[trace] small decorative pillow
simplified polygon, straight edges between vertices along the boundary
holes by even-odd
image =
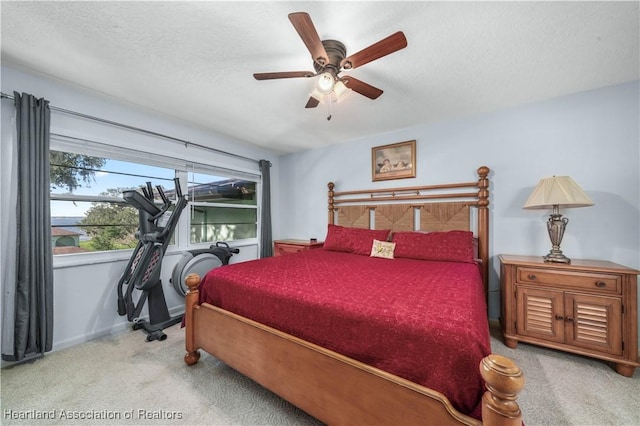
[[[396,244],[391,242],[381,241],[374,239],[372,248],[370,256],[373,257],[379,257],[389,259],[394,259],[394,251]]]

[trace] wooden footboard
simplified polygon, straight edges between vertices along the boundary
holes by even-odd
[[[482,360],[479,367],[487,386],[487,391],[483,398],[483,423],[456,411],[445,396],[440,393],[238,315],[207,304],[199,305],[198,287],[200,278],[193,273],[186,279],[189,290],[186,299],[185,323],[186,327],[186,349],[185,362],[190,365],[195,364],[200,356],[199,349],[204,350],[326,424],[384,424],[493,425],[520,426],[522,421],[516,398],[524,383],[523,375],[517,366],[507,358],[492,354]]]

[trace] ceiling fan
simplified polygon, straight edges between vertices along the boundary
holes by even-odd
[[[333,93],[336,98],[340,97],[350,89],[371,99],[376,99],[382,94],[382,90],[350,76],[339,76],[341,71],[354,69],[361,66],[402,49],[407,46],[407,41],[403,32],[399,31],[350,56],[346,56],[346,48],[344,44],[336,40],[321,40],[309,15],[303,11],[287,15],[311,54],[315,71],[299,71],[260,73],[253,74],[255,79],[260,80],[319,77],[317,86],[312,93],[305,107],[310,108],[316,107],[325,96]]]

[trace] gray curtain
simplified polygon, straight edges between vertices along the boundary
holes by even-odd
[[[53,336],[53,277],[49,194],[50,189],[49,140],[50,115],[49,102],[44,99],[37,99],[31,95],[14,93],[16,110],[18,177],[17,205],[16,220],[17,224],[15,297],[13,353],[2,354],[3,359],[9,361],[21,361],[41,356],[52,348]]]
[[[271,162],[267,160],[260,160],[259,164],[262,175],[262,198],[261,231],[260,258],[271,257],[273,253],[272,242],[271,208],[270,179],[270,172]]]

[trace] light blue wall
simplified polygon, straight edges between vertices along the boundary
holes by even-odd
[[[595,203],[594,207],[566,210],[561,212],[571,219],[561,246],[567,257],[609,260],[640,269],[640,110],[639,81],[628,83],[454,121],[414,127],[281,157],[280,187],[282,192],[281,227],[280,238],[322,238],[326,235],[327,215],[327,181],[336,182],[336,190],[362,189],[432,184],[476,180],[476,169],[483,164],[491,168],[491,239],[492,273],[490,279],[490,317],[497,318],[499,314],[498,253],[534,255],[547,254],[550,245],[545,223],[550,212],[542,210],[526,211],[521,208],[540,178],[554,175],[569,175],[586,191]],[[417,141],[417,178],[380,182],[371,182],[371,147],[414,139]],[[334,115],[342,112],[337,107]]]
[[[129,105],[117,102],[99,94],[38,75],[3,66],[1,78],[2,92],[13,95],[13,91],[24,92],[49,100],[52,107],[65,109],[140,128],[255,159],[266,159],[272,162],[272,179],[278,179],[279,160],[277,154],[234,139]],[[128,260],[128,254],[122,254],[121,260],[105,262],[101,259],[93,259],[96,263],[81,265],[71,256],[55,256],[54,261],[54,350],[77,344],[102,335],[124,330],[128,325],[126,318],[117,315],[116,286]],[[186,148],[182,144],[137,132],[127,130],[58,112],[51,111],[51,132],[110,144],[132,149],[224,167],[237,169],[259,174],[257,163],[225,156],[198,148]],[[169,280],[174,265],[180,260],[181,252],[170,249],[164,257],[161,277],[168,306],[173,315],[184,311],[184,299],[175,292]],[[9,108],[10,101],[3,100],[2,118],[3,144],[10,143],[4,139],[15,126],[12,120],[13,108]],[[258,257],[257,245],[243,246],[239,255],[234,256],[233,261],[253,259]],[[273,215],[278,218],[279,191],[276,186],[272,191],[273,201]],[[2,181],[0,188],[5,189],[18,183]],[[172,102],[172,94],[167,94],[167,102]],[[0,236],[7,235],[7,230],[1,229]],[[279,228],[274,223],[274,233]]]

